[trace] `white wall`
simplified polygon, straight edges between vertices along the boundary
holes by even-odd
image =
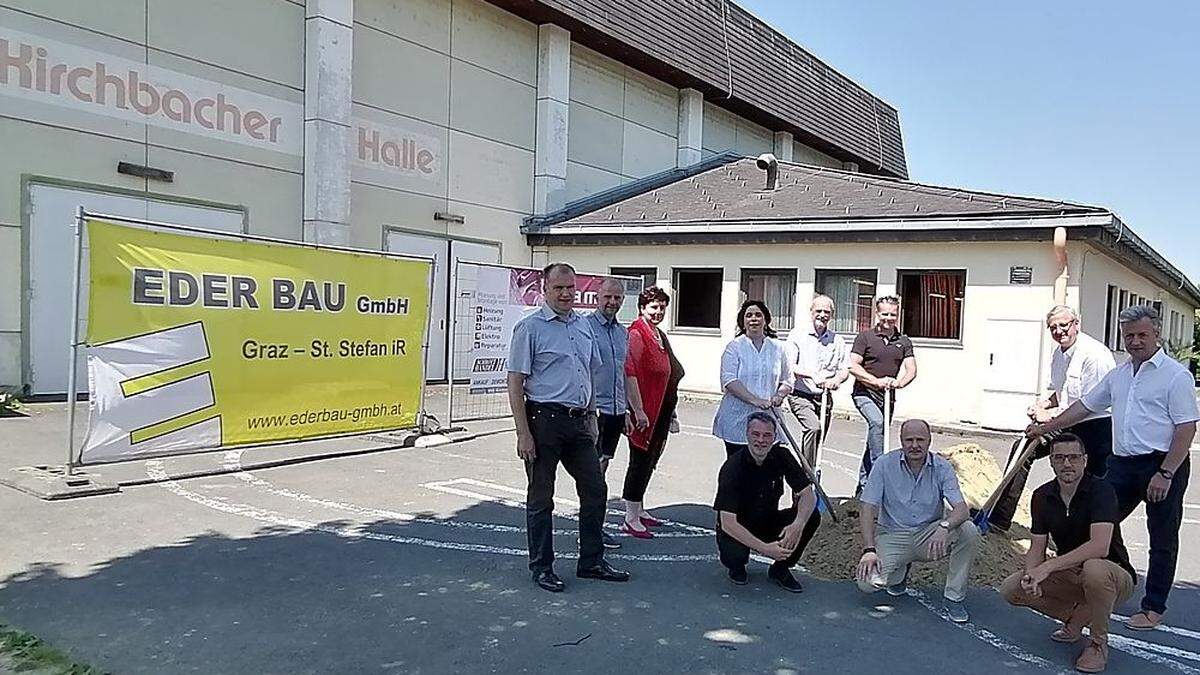
[[[507,262],[528,264],[528,250],[518,230],[523,218],[532,212],[537,51],[537,26],[478,0],[407,0],[402,4],[381,0],[355,0],[353,115],[400,135],[411,134],[426,138],[438,153],[437,169],[431,176],[354,164],[351,192],[352,243],[357,246],[379,248],[384,225],[500,242]],[[436,211],[464,215],[464,224],[447,224],[433,219]]]
[[[243,206],[250,211],[250,232],[298,240],[302,234],[302,146],[283,152],[236,142],[193,126],[190,131],[137,121],[117,110],[113,93],[108,107],[74,101],[65,95],[53,99],[20,93],[15,75],[0,90],[0,138],[4,138],[0,165],[0,388],[21,384],[23,282],[22,175],[32,175],[114,189]],[[0,0],[0,32],[10,39],[10,51],[17,53],[16,35],[31,36],[36,44],[50,46],[48,58],[60,63],[67,58],[75,66],[90,67],[100,60],[110,65],[110,75],[127,76],[116,63],[130,61],[145,72],[152,66],[175,82],[191,77],[188,95],[212,96],[223,88],[233,88],[272,100],[296,114],[285,122],[301,134],[304,76],[304,2],[285,0],[265,2],[167,0],[95,2]],[[174,171],[173,183],[150,181],[116,173],[120,161]],[[90,95],[90,83],[81,87]]]
[[[1176,289],[1167,289],[1160,287],[1115,259],[1088,244],[1078,243],[1069,246],[1068,250],[1071,273],[1071,284],[1078,287],[1081,300],[1080,306],[1083,330],[1099,340],[1104,341],[1108,284],[1153,301],[1161,301],[1163,305],[1163,339],[1170,339],[1170,319],[1172,310],[1183,316],[1183,333],[1174,337],[1184,339],[1190,343],[1195,322],[1195,308],[1182,296],[1175,293]],[[1122,353],[1118,353],[1118,359],[1124,358]]]
[[[676,163],[678,128],[678,89],[577,44],[572,44],[571,55],[567,181],[567,201],[572,201],[620,184],[674,167]]]

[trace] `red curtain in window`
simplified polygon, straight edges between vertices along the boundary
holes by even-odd
[[[960,321],[963,292],[963,279],[961,274],[949,273],[922,273],[919,278],[919,300],[916,313],[916,336],[934,338],[959,339],[961,335]]]

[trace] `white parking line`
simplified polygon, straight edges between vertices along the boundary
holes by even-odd
[[[507,547],[435,540],[417,537],[400,536],[366,530],[362,525],[348,526],[338,526],[292,518],[273,511],[235,502],[213,498],[187,489],[168,476],[162,460],[151,460],[146,463],[146,470],[149,477],[155,480],[156,484],[178,496],[211,509],[248,518],[262,523],[299,530],[313,530],[348,539],[362,539],[443,549],[523,557],[528,555],[526,550]],[[718,556],[710,554],[689,555],[621,554],[609,552],[605,557],[636,561],[657,562],[715,561]],[[555,555],[565,559],[578,559],[578,551],[566,551]]]
[[[1200,640],[1200,632],[1190,630],[1166,625],[1167,624],[1161,624],[1154,629],[1156,631],[1165,632],[1187,638]],[[1130,617],[1113,614],[1110,619],[1122,622],[1128,621]]]
[[[924,607],[933,614],[953,626],[967,632],[977,639],[990,645],[1016,659],[1065,674],[1071,672],[1060,666],[1029,652],[988,630],[969,622],[960,624],[952,621],[944,609],[936,605],[922,592],[910,588],[909,595],[913,597]]]

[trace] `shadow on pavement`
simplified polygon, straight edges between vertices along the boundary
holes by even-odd
[[[304,529],[263,527],[249,537],[233,538],[210,532],[106,561],[78,576],[66,575],[60,565],[44,561],[0,582],[0,617],[42,637],[84,662],[118,673],[533,672],[814,672],[965,673],[1026,672],[1030,666],[943,622],[911,598],[889,603],[886,598],[861,596],[851,585],[805,580],[806,593],[792,596],[766,581],[764,566],[754,567],[750,586],[731,587],[715,558],[712,537],[698,535],[625,542],[611,561],[636,575],[630,584],[612,584],[574,579],[574,559],[560,559],[557,569],[569,585],[566,594],[550,594],[533,587],[527,572],[519,510],[483,502],[441,519],[426,515],[417,521],[326,522]],[[1020,626],[1056,663],[1066,657],[1044,642],[1041,620],[1001,608],[993,593],[972,594],[973,609]],[[700,503],[655,508],[655,515],[710,528],[712,509]],[[621,559],[621,555],[713,556],[679,562]],[[558,535],[559,554],[574,553],[574,535]],[[1195,607],[1194,587],[1173,599],[1182,607]],[[1146,663],[1122,655],[1120,665],[1146,672]],[[575,522],[559,518],[555,528],[573,531]]]

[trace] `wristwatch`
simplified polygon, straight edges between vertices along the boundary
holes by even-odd
[[[948,530],[950,529],[950,522],[947,520],[943,520],[939,522],[939,527]]]
[[[1168,470],[1164,469],[1160,469],[1156,472],[1163,477],[1168,480],[1172,480],[1175,472]]]

